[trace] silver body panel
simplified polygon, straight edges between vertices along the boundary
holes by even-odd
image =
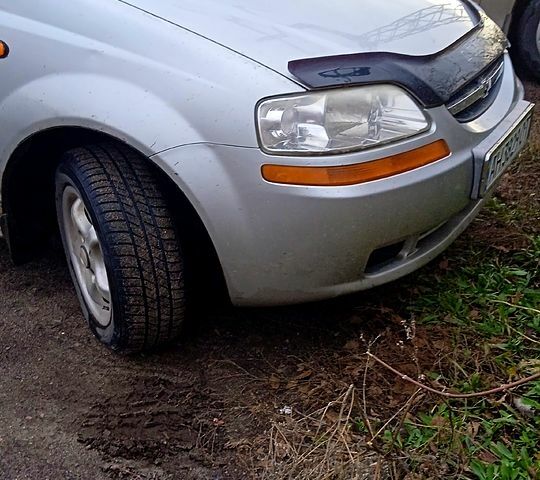
[[[384,27],[441,4],[461,8],[457,1],[400,0],[389,6],[381,2],[344,2],[339,8],[326,2],[236,2],[234,7],[217,1],[131,0],[138,8],[121,1],[0,0],[0,36],[12,48],[9,58],[0,61],[0,176],[20,143],[40,131],[65,126],[76,126],[106,133],[131,145],[162,168],[186,195],[206,226],[223,268],[232,302],[242,305],[270,305],[322,299],[380,285],[413,271],[439,254],[471,221],[483,202],[470,200],[475,176],[472,149],[497,135],[499,122],[522,104],[523,92],[507,56],[499,94],[489,109],[472,123],[460,124],[443,106],[426,112],[434,122],[431,131],[408,140],[359,153],[308,158],[267,156],[259,149],[254,119],[255,104],[263,97],[305,91],[288,76],[287,61],[303,57],[381,49],[414,55],[434,53],[455,42],[472,28],[471,17],[460,14],[436,25],[411,23],[400,39],[383,36]],[[444,137],[453,152],[449,158],[407,173],[361,185],[333,188],[292,187],[266,183],[261,177],[261,166],[267,162],[291,165],[343,165],[369,161],[416,148]],[[413,240],[444,224],[415,251],[407,252],[400,261],[370,274],[363,271],[373,250],[395,242]],[[376,29],[382,35],[378,40],[368,38]]]
[[[458,0],[394,0],[390,3],[373,0],[342,0],[338,2],[327,2],[307,0],[275,0],[271,2],[239,0],[232,3],[220,0],[125,0],[130,4],[186,28],[257,61],[283,74],[288,76],[287,64],[289,60],[363,52],[374,52],[381,51],[414,55],[427,55],[437,53],[458,40],[473,28],[474,23],[463,4]]]

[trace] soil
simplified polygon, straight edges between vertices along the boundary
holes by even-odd
[[[408,374],[433,363],[450,344],[444,329],[416,330],[417,347],[422,350],[422,364],[404,354],[400,346],[404,333],[398,305],[415,293],[400,283],[342,300],[292,308],[257,310],[230,309],[211,316],[199,317],[182,342],[170,350],[149,356],[123,357],[110,353],[93,339],[83,321],[62,253],[53,247],[45,258],[17,268],[11,265],[5,244],[0,241],[0,479],[68,479],[108,480],[113,479],[226,479],[255,478],[264,468],[268,453],[269,419],[286,414],[288,406],[313,410],[341,394],[351,382],[362,381],[362,365],[357,356],[363,336],[385,336],[385,341],[377,354]],[[367,385],[368,400],[378,412],[392,409],[411,394],[409,385],[389,375]],[[501,187],[501,195],[508,203],[525,194],[531,198],[531,208],[538,208],[538,165],[529,165]],[[489,243],[494,240],[493,231],[484,227],[495,219],[483,218],[472,228]],[[529,96],[540,101],[540,88],[528,83]],[[429,267],[443,272],[449,267],[446,260]],[[506,248],[520,248],[507,239],[499,241]],[[540,139],[540,122],[536,122],[534,136]],[[513,233],[519,241],[521,229]]]

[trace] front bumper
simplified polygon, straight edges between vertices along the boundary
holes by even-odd
[[[513,71],[507,72],[499,98],[481,119],[466,125],[459,124],[443,106],[429,111],[436,126],[431,131],[413,139],[362,153],[306,159],[267,156],[258,149],[206,144],[184,146],[158,155],[155,160],[169,172],[192,203],[206,226],[218,253],[233,303],[248,306],[288,304],[329,298],[366,289],[392,281],[415,270],[440,254],[472,222],[485,200],[472,200],[476,179],[472,150],[481,143],[498,140],[504,133],[499,131],[501,118],[515,114],[529,105],[521,100],[523,93],[514,79]],[[452,150],[452,156],[416,170],[385,179],[347,187],[308,187],[271,184],[261,179],[261,166],[266,163],[329,165],[358,163],[397,154],[440,139],[445,139]]]

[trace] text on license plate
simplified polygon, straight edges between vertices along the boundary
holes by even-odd
[[[532,111],[517,125],[490,151],[486,155],[483,167],[481,190],[481,195],[485,194],[494,184],[507,168],[516,158],[527,143],[532,123]]]

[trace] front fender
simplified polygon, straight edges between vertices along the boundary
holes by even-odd
[[[257,142],[254,120],[255,105],[262,97],[302,90],[297,84],[261,65],[203,37],[119,2],[107,0],[83,0],[68,3],[63,0],[5,2],[0,0],[0,27],[2,38],[11,48],[10,56],[0,64],[0,173],[4,170],[17,145],[37,132],[61,126],[83,127],[107,133],[126,142],[148,156],[176,146],[198,143],[212,143],[255,147]]]
[[[88,74],[63,74],[61,79],[54,75],[40,78],[19,88],[3,101],[0,107],[0,117],[9,119],[0,131],[0,144],[3,150],[2,158],[9,158],[14,149],[26,139],[41,131],[61,127],[80,127],[108,134],[130,145],[148,156],[176,145],[180,139],[189,139],[189,143],[205,141],[201,135],[179,111],[155,94],[135,84],[117,78]]]

